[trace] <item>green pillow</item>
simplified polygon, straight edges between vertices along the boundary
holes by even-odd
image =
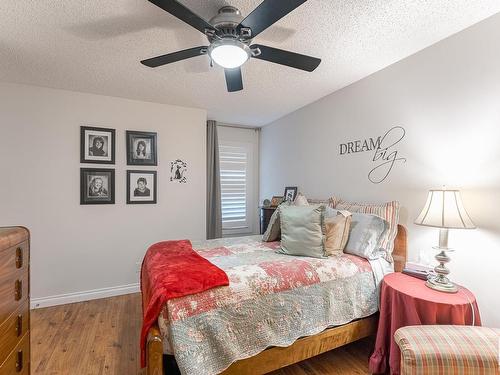
[[[281,224],[281,248],[277,252],[282,254],[308,256],[309,257],[322,258],[326,257],[324,249],[323,222],[325,206],[282,206],[278,207]]]

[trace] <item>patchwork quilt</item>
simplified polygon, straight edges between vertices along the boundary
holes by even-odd
[[[253,356],[272,346],[287,347],[300,337],[317,334],[329,327],[345,324],[353,320],[371,315],[378,310],[378,293],[372,269],[367,260],[353,255],[344,254],[323,259],[278,254],[274,251],[279,247],[279,242],[261,242],[261,235],[203,241],[192,241],[195,251],[226,272],[231,285],[212,289],[196,294],[169,300],[165,305],[158,319],[159,327],[164,339],[164,353],[174,354],[181,373],[187,375],[210,375],[220,373],[235,361]]]

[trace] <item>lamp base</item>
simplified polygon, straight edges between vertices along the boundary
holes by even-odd
[[[458,292],[457,286],[449,280],[447,276],[449,275],[450,271],[445,265],[451,261],[450,257],[446,253],[454,250],[448,247],[448,228],[441,228],[439,236],[439,246],[433,248],[439,251],[439,253],[435,257],[439,264],[434,269],[436,276],[429,278],[426,283],[426,286],[432,289],[442,292],[450,293],[454,293]]]
[[[446,278],[443,278],[446,280],[441,280],[441,279],[438,275],[437,277],[431,278],[426,281],[426,286],[430,288],[441,292],[452,293],[457,293],[458,291],[457,285],[450,281]]]

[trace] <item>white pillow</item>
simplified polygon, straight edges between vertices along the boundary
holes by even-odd
[[[373,214],[357,213],[353,212],[351,221],[348,241],[344,249],[344,253],[351,254],[371,260],[377,259],[386,256],[386,249],[380,246],[381,238],[384,237],[389,229],[389,223],[385,220],[378,216]],[[327,209],[324,217],[329,217],[336,216],[338,211],[339,210],[328,208]]]
[[[400,204],[396,201],[393,201],[381,204],[371,204],[351,202],[347,202],[337,198],[333,198],[336,202],[334,208],[340,210],[346,210],[353,212],[376,215],[381,218],[387,221],[389,228],[380,239],[380,243],[379,246],[385,250],[384,259],[391,263],[393,262],[392,256],[392,252],[394,248],[394,242],[397,235],[399,219]]]

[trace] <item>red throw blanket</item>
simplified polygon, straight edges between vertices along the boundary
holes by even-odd
[[[182,240],[178,241],[166,241],[157,243],[151,246],[147,251],[142,264],[141,275],[141,286],[143,309],[143,323],[141,333],[141,366],[146,367],[146,342],[149,329],[156,321],[165,303],[170,299],[198,293],[216,287],[229,285],[229,280],[225,272],[195,252],[189,240]]]

